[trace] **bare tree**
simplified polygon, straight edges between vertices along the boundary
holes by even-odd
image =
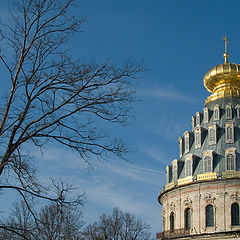
[[[73,205],[82,204],[82,195],[69,199],[67,193],[74,189],[69,185],[62,182],[53,181],[51,187],[44,186],[38,181],[31,152],[26,151],[27,146],[34,146],[40,149],[51,141],[65,146],[77,151],[83,160],[89,162],[89,156],[105,157],[107,153],[112,153],[123,159],[127,148],[123,142],[112,137],[101,128],[103,122],[113,124],[125,124],[128,117],[130,104],[133,100],[134,88],[131,82],[138,72],[143,70],[142,66],[132,59],[127,61],[121,66],[114,67],[108,62],[98,64],[93,62],[89,63],[73,59],[68,55],[73,35],[81,31],[82,25],[85,21],[85,17],[77,18],[71,15],[75,0],[16,0],[11,2],[9,13],[9,18],[7,22],[1,22],[0,31],[1,42],[0,53],[0,60],[8,73],[8,78],[3,81],[10,85],[9,92],[6,88],[6,99],[1,103],[0,114],[0,189],[14,189],[19,193],[36,224],[40,219],[31,209],[30,200],[35,197],[53,201],[58,204]],[[5,230],[8,226],[0,226]]]
[[[32,239],[32,235],[35,231],[33,218],[32,215],[24,202],[22,200],[21,204],[19,204],[15,203],[14,207],[10,215],[7,219],[4,219],[4,218],[0,220],[0,227],[1,225],[0,232],[0,238],[3,239],[15,240],[26,239]],[[32,231],[29,230],[31,229]]]
[[[51,240],[75,240],[80,239],[80,231],[83,225],[82,218],[82,214],[81,210],[77,207],[68,207],[54,203],[51,203],[43,207],[38,211],[35,208],[35,216],[38,216],[38,221],[35,221],[32,214],[24,201],[22,201],[21,204],[15,204],[13,211],[7,219],[1,221],[0,239],[17,240],[21,240],[25,239],[32,240],[40,240],[44,239]]]
[[[110,152],[122,158],[127,149],[123,141],[112,138],[100,127],[102,122],[124,124],[129,114],[129,105],[133,100],[134,89],[131,83],[131,79],[136,77],[137,73],[143,70],[141,65],[132,59],[125,62],[122,66],[114,67],[108,62],[100,64],[94,63],[86,63],[79,60],[72,60],[68,54],[72,36],[81,30],[82,25],[85,21],[85,17],[79,18],[72,16],[70,11],[73,6],[74,0],[16,0],[11,3],[9,16],[11,17],[7,23],[2,22],[0,32],[1,40],[0,59],[5,67],[9,74],[9,79],[5,79],[11,86],[0,112],[0,169],[1,183],[0,188],[16,189],[24,198],[24,194],[31,194],[35,196],[57,201],[63,201],[62,195],[53,198],[47,197],[43,188],[36,178],[35,170],[30,153],[25,150],[28,143],[40,148],[50,142],[55,142],[73,149],[78,152],[82,159],[88,162],[89,158],[92,154],[98,157],[103,157]],[[60,194],[65,189],[59,189]]]
[[[121,212],[118,208],[114,208],[114,209],[111,215],[104,214],[99,217],[99,221],[95,222],[92,224],[88,225],[82,233],[82,239],[87,240],[100,240],[98,239],[105,240],[150,240],[151,233],[150,232],[150,226],[138,219],[133,215],[127,212]]]

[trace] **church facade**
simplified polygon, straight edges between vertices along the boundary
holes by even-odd
[[[192,118],[192,130],[184,132],[183,136],[179,137],[179,157],[173,161],[166,169],[166,174],[167,182],[161,191],[158,200],[162,207],[162,221],[163,231],[157,234],[157,240],[170,239],[240,239],[240,216],[239,212],[240,196],[240,65],[228,62],[227,43],[225,38],[225,63],[215,66],[208,71],[204,78],[204,85],[208,91],[212,93],[207,99],[204,107],[202,111],[196,113]]]

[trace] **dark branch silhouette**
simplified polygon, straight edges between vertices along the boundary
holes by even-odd
[[[82,159],[90,164],[89,158],[93,155],[104,159],[109,152],[123,159],[128,149],[123,141],[115,138],[105,129],[100,126],[111,124],[125,125],[130,114],[131,104],[134,100],[133,95],[135,91],[133,80],[143,69],[142,65],[133,59],[128,60],[120,66],[114,66],[107,61],[103,63],[87,62],[71,58],[69,50],[73,36],[82,30],[82,26],[87,17],[78,18],[72,15],[75,0],[16,0],[11,2],[9,10],[10,21],[0,23],[0,60],[8,73],[8,79],[3,80],[11,85],[5,101],[2,101],[0,111],[0,189],[13,189],[19,193],[37,223],[38,219],[34,214],[29,203],[30,199],[35,197],[67,205],[81,204],[82,194],[74,200],[68,200],[65,193],[74,189],[61,183],[52,182],[53,186],[49,187],[44,186],[39,182],[31,153],[26,151],[27,146],[33,146],[41,150],[43,146],[47,147],[49,143],[56,143],[67,147],[76,151]],[[49,195],[52,189],[57,189],[53,195]]]

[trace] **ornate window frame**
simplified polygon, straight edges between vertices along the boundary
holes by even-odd
[[[207,150],[203,152],[203,156],[202,160],[203,164],[202,167],[203,165],[203,173],[212,172],[213,172],[213,158],[214,160],[213,155],[214,155],[213,152],[214,154],[213,150]]]
[[[211,123],[210,125],[209,123],[208,130],[208,141],[209,145],[212,145],[217,144],[217,125],[215,123]]]
[[[232,118],[232,108],[231,104],[227,104],[225,108],[225,115],[226,119],[231,120]]]
[[[187,132],[184,132],[184,136],[185,150],[185,154],[189,152],[190,150],[190,135],[189,131],[185,131]]]
[[[174,232],[175,224],[175,214],[172,210],[169,217],[169,221],[170,227],[169,225],[170,232]]]
[[[193,115],[192,117],[192,131],[193,131],[196,125],[196,119]]]
[[[201,113],[200,112],[196,112],[196,126],[200,126],[201,122]]]
[[[201,147],[202,139],[201,134],[202,136],[202,132],[200,127],[197,127],[194,131],[194,135],[195,149],[200,148]]]
[[[205,206],[205,222],[206,228],[210,227],[214,227],[215,225],[215,217],[214,219],[215,211],[214,206],[211,204],[209,204]]]
[[[225,139],[226,143],[234,143],[234,127],[233,122],[226,122],[225,125]]]
[[[184,226],[186,230],[190,230],[191,228],[191,219],[192,211],[190,207],[187,207],[184,211]]]
[[[207,107],[206,106],[203,110],[203,123],[205,123],[205,124],[209,122],[209,111]]]
[[[239,226],[240,224],[240,219],[239,208],[239,204],[236,202],[235,202],[231,204],[231,226]]]
[[[171,182],[172,180],[172,166],[167,166],[166,168],[166,172],[167,184]]]
[[[172,161],[172,181],[176,181],[178,178],[178,160],[176,159]]]
[[[181,159],[183,155],[183,137],[179,137],[178,141],[179,147],[179,155]]]
[[[226,171],[236,171],[236,148],[229,148],[225,150],[225,161]]]
[[[236,108],[236,115],[237,119],[240,119],[240,104],[237,104],[235,108]]]
[[[214,105],[213,118],[214,121],[216,121],[220,120],[220,109],[219,105],[215,104],[217,105]]]
[[[187,156],[186,154],[185,161],[185,174],[186,178],[188,176],[192,176],[193,174],[193,154],[188,154]]]

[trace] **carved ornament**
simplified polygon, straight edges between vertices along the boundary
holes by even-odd
[[[187,199],[184,200],[184,204],[186,207],[190,207],[192,205],[192,201],[188,196]]]
[[[216,198],[211,194],[205,194],[204,199],[207,203],[214,203],[214,202]]]
[[[230,195],[230,198],[234,201],[240,201],[240,194],[237,192],[233,193]]]
[[[175,209],[175,205],[172,201],[170,204],[170,211],[174,211]]]

